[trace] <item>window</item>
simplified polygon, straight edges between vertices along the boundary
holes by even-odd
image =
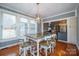
[[[35,21],[34,20],[30,20],[29,27],[29,34],[32,35],[36,34],[37,32],[36,33],[37,28],[36,27],[37,25]]]
[[[20,18],[20,34],[21,32],[20,36],[24,36],[24,35],[28,34],[28,20],[24,18]]]
[[[34,20],[30,20],[26,18],[17,18],[21,21],[20,22],[15,20],[17,19],[16,16],[17,15],[14,15],[4,12],[3,11],[1,17],[2,15],[2,34],[1,32],[2,37],[0,38],[4,39],[8,39],[12,38],[10,39],[15,38],[21,36],[27,35],[28,34],[32,34],[30,35],[35,34],[37,33],[37,26],[36,28],[37,25],[35,21]],[[17,33],[17,29],[18,31],[20,33]],[[19,26],[16,26],[17,25]],[[18,36],[18,34],[19,34],[19,35]]]
[[[10,14],[4,13],[3,14],[3,21],[2,25],[3,23],[3,28],[1,29],[3,29],[2,33],[2,37],[3,39],[7,39],[16,37],[15,25],[16,23],[16,16]]]
[[[21,34],[19,35],[23,36],[28,34],[31,35],[36,34],[36,29],[37,31],[36,25],[37,25],[35,21],[33,20],[29,20],[25,18],[20,18],[20,32]]]

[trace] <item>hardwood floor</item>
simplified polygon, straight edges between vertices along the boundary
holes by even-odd
[[[48,52],[48,56],[78,56],[79,54],[78,55],[78,50],[76,46],[76,45],[68,43],[64,43],[64,42],[57,41],[56,44],[56,46],[54,50],[54,54],[53,52],[51,53]],[[43,53],[40,54],[43,56],[45,56],[44,50]]]
[[[76,46],[76,45],[68,43],[64,43],[64,42],[57,41],[56,43],[56,47],[54,53],[51,53],[50,56],[77,56],[78,55],[77,51],[78,53],[78,50]]]
[[[76,45],[68,43],[64,43],[64,42],[57,41],[56,44],[56,48],[55,46],[54,54],[53,52],[51,53],[48,52],[48,56],[78,56],[79,55],[78,51],[79,52],[76,46]],[[15,45],[17,46],[13,46],[5,49],[0,50],[0,56],[4,56],[14,53],[16,53],[16,55],[19,55],[19,45]],[[41,53],[42,56],[46,56],[45,55],[44,49]]]
[[[11,55],[19,55],[19,45],[17,45],[3,49],[0,50],[0,56],[4,56]]]

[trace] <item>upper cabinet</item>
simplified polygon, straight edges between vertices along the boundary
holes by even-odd
[[[47,34],[48,29],[49,25],[49,23],[43,23],[43,30],[44,34]]]
[[[66,20],[60,20],[62,21],[57,21],[48,23],[44,23],[43,26],[43,28],[44,32],[48,31],[49,27],[50,27],[52,31],[62,32],[66,32],[67,30],[67,24]]]

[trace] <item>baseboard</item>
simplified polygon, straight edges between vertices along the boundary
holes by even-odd
[[[69,43],[66,41],[62,40],[58,40],[58,41],[66,43]]]
[[[58,40],[58,41],[66,43],[68,43],[76,45],[76,44],[66,41],[62,40]]]

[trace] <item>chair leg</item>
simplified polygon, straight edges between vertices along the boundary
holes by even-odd
[[[46,48],[45,51],[46,53],[45,53],[47,57],[47,50]]]
[[[31,50],[31,46],[30,48],[30,52],[33,52]]]
[[[24,47],[24,56],[26,56],[26,49]]]
[[[50,49],[50,54],[51,52],[51,47]]]

